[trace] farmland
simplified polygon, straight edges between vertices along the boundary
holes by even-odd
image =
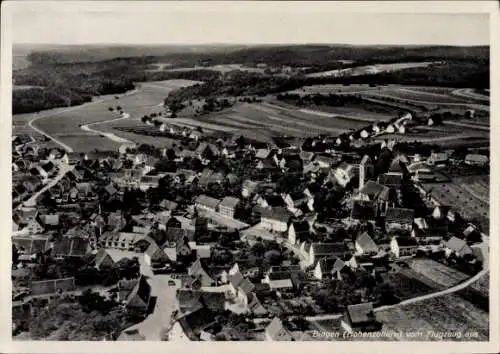
[[[485,181],[481,179],[470,178],[470,179],[458,179],[449,183],[423,184],[424,188],[439,204],[454,206],[460,209],[462,215],[468,219],[479,218],[482,222],[484,229],[488,230],[489,212],[489,202],[488,198],[489,192],[489,186],[485,185]]]
[[[448,267],[440,263],[433,260],[427,259],[414,259],[409,261],[409,265],[413,270],[435,282],[445,287],[451,287],[469,278],[469,276],[453,268]]]
[[[68,108],[59,108],[37,114],[14,115],[13,120],[14,126],[24,126],[30,121],[37,118],[33,123],[34,126],[46,132],[55,138],[70,146],[76,151],[87,151],[95,149],[116,149],[120,144],[97,134],[89,133],[82,130],[80,125],[102,122],[119,118],[120,114],[116,110],[112,112],[107,108],[120,106],[124,112],[129,113],[130,117],[121,121],[131,121],[134,126],[142,124],[139,120],[142,115],[163,111],[161,105],[166,95],[172,90],[187,85],[197,83],[185,80],[171,80],[163,82],[144,83],[136,90],[120,96],[104,96],[97,98],[92,102],[79,106]],[[101,124],[92,126],[97,129]],[[138,139],[144,141],[143,137],[138,137]],[[12,131],[16,133],[16,127]],[[127,139],[133,136],[128,136]],[[130,139],[136,141],[137,139]]]
[[[487,341],[489,337],[489,317],[488,312],[482,310],[473,304],[454,294],[444,295],[413,304],[403,305],[380,311],[376,311],[377,320],[384,325],[374,338],[364,337],[360,339],[365,341],[439,341],[443,340],[450,341]],[[323,320],[312,322],[312,328],[308,332],[314,340],[347,341],[360,340],[359,338],[351,337],[343,338],[343,331],[339,318],[335,320]],[[319,337],[312,335],[314,331],[340,332],[340,336],[336,338]],[[443,333],[443,337],[438,336]],[[447,337],[444,333],[448,333]]]
[[[262,68],[251,67],[245,66],[241,64],[218,64],[220,65],[206,66],[197,66],[180,68],[166,69],[162,69],[166,72],[178,72],[198,70],[208,70],[217,71],[221,73],[225,73],[237,70],[239,71],[243,71],[257,73],[264,73],[264,69]]]
[[[307,77],[314,78],[320,77],[339,76],[356,76],[386,72],[390,72],[395,71],[412,68],[426,67],[434,63],[432,62],[417,62],[413,63],[403,63],[383,64],[379,64],[364,66],[342,69],[333,70],[308,74]]]

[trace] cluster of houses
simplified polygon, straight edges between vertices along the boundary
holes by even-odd
[[[12,273],[16,283],[28,286],[16,286],[16,311],[22,314],[33,298],[79,293],[73,279],[40,280],[45,284],[27,281],[30,267],[35,267],[40,254],[49,254],[56,260],[94,255],[96,269],[105,269],[116,263],[111,251],[135,252],[154,273],[178,272],[179,264],[184,266],[176,299],[178,307],[169,336],[173,339],[210,340],[216,337],[216,314],[226,310],[255,318],[266,318],[271,320],[263,330],[268,340],[292,340],[292,334],[271,309],[272,298],[296,294],[306,283],[331,279],[341,280],[350,272],[360,269],[373,273],[380,271],[393,260],[440,252],[472,262],[487,262],[487,256],[473,242],[480,233],[472,224],[467,224],[450,238],[450,227],[458,217],[455,209],[439,205],[425,215],[417,215],[415,210],[403,204],[401,186],[406,180],[421,181],[421,175],[433,173],[433,168],[447,162],[447,157],[435,152],[425,161],[419,156],[410,157],[395,152],[393,143],[383,143],[380,151],[392,157],[388,170],[375,174],[375,157],[338,152],[321,153],[303,150],[299,145],[242,144],[228,139],[213,142],[198,136],[192,149],[176,147],[169,159],[177,163],[196,156],[201,162],[202,170],[180,169],[169,173],[155,171],[159,158],[137,152],[134,144],[122,145],[117,156],[95,153],[75,154],[54,150],[42,159],[38,154],[29,165],[12,172],[40,179],[40,185],[46,184],[57,171],[57,160],[74,167],[46,192],[55,203],[50,211],[42,205],[14,209],[12,240],[19,254]],[[293,251],[297,264],[285,263],[265,269],[243,269],[236,263],[215,269],[208,267],[218,241],[199,242],[199,236],[212,232],[231,232],[238,229],[242,241],[261,239],[279,241]],[[162,200],[155,211],[146,209],[139,215],[126,216],[120,211],[101,211],[101,203],[112,200],[121,201],[125,189],[147,190],[159,187],[161,179],[168,175],[176,185],[188,188],[195,183],[206,192],[195,196],[181,207],[175,200]],[[151,288],[144,276],[117,283],[119,300],[123,305],[145,310],[150,306]],[[334,189],[347,191],[342,201],[348,211],[345,217],[319,222],[316,201],[325,193]],[[369,330],[380,326],[373,317],[373,304],[363,303],[348,307],[341,324],[346,328]],[[220,158],[234,159],[241,150],[252,159],[254,168],[243,176],[212,170],[210,163]],[[279,191],[275,176],[285,176],[292,172],[301,176],[301,183],[285,193]],[[240,188],[221,198],[210,197],[209,185],[228,182],[239,184]],[[21,158],[34,152],[16,139],[16,148]],[[338,227],[357,231],[345,237],[335,238]],[[249,209],[255,222],[240,219]],[[404,126],[410,114],[392,123]],[[153,236],[163,232],[166,236],[162,243]],[[37,188],[23,192],[29,195]],[[19,186],[29,182],[19,180]]]

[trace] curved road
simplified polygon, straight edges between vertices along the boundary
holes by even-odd
[[[132,143],[131,141],[124,138],[122,138],[114,134],[101,131],[91,128],[90,127],[90,126],[107,123],[126,119],[130,118],[130,115],[127,113],[123,113],[125,114],[121,117],[109,120],[86,124],[81,126],[82,130],[104,136],[109,139],[115,142],[122,143]]]
[[[72,148],[48,133],[33,125],[36,121],[47,117],[51,117],[55,116],[78,109],[82,107],[99,103],[105,102],[110,100],[114,100],[114,95],[113,98],[109,97],[110,98],[98,99],[94,100],[85,104],[77,106],[69,107],[56,112],[49,111],[39,114],[28,122],[28,126],[35,131],[40,134],[48,138],[58,144],[68,152],[73,152]],[[139,91],[136,89],[128,92],[120,96],[121,97],[128,96],[136,93]]]

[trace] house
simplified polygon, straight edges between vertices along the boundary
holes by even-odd
[[[159,247],[156,242],[152,241],[144,254],[145,263],[153,269],[158,268],[163,268],[168,263],[170,263],[170,259],[164,251],[164,250]]]
[[[370,236],[367,232],[363,232],[358,235],[355,241],[355,248],[357,253],[360,254],[375,254],[377,253],[379,249],[378,247]]]
[[[270,324],[266,327],[265,332],[265,337],[267,341],[292,341],[293,339],[291,332],[286,328],[283,323],[278,317],[274,317]]]
[[[192,276],[197,277],[199,278],[202,284],[202,286],[207,287],[213,286],[215,285],[215,281],[206,271],[203,267],[201,263],[200,259],[195,260],[188,269],[188,274]]]
[[[46,214],[44,215],[40,215],[39,218],[41,223],[45,229],[56,227],[59,225],[59,215],[57,214]]]
[[[338,158],[321,155],[317,155],[314,159],[313,161],[314,165],[315,165],[321,168],[330,168],[340,162]]]
[[[210,160],[220,155],[220,152],[218,148],[214,145],[209,143],[204,142],[199,145],[195,151],[198,158],[202,159],[206,159]]]
[[[118,286],[118,300],[124,304],[128,308],[135,309],[146,312],[149,308],[151,297],[151,287],[144,276],[142,276],[136,280],[123,280],[119,281]]]
[[[344,242],[328,243],[316,242],[311,244],[309,251],[308,260],[308,265],[315,265],[319,260],[323,258],[327,258],[335,256],[340,258],[344,258],[352,253],[348,248]]]
[[[286,204],[289,210],[293,211],[300,207],[302,205],[308,202],[309,198],[302,192],[292,192],[294,193],[290,193],[283,195],[282,196],[282,197]]]
[[[443,153],[433,152],[429,157],[427,160],[427,163],[434,166],[443,166],[447,164],[449,157],[447,153]]]
[[[49,250],[49,236],[12,236],[12,243],[17,249],[20,254],[27,255],[34,255],[40,253],[44,253]]]
[[[218,206],[220,202],[219,200],[205,195],[201,195],[196,198],[195,202],[195,206],[196,210],[201,211],[217,212],[216,211]]]
[[[345,270],[346,266],[345,262],[341,259],[337,257],[330,257],[324,258],[319,260],[315,266],[313,274],[316,279],[320,280],[334,278],[332,279],[342,280],[342,274]]]
[[[224,176],[222,173],[218,172],[217,173],[209,169],[205,169],[201,174],[198,180],[198,184],[203,187],[207,187],[211,184],[222,184],[224,181]]]
[[[64,237],[61,241],[55,242],[52,251],[52,255],[57,259],[62,259],[66,258],[71,257],[81,258],[88,254],[91,248],[90,244],[88,239],[78,237],[68,238]]]
[[[393,255],[397,258],[414,256],[416,254],[418,247],[418,243],[416,239],[411,237],[406,237],[396,236],[391,239],[390,246],[391,251]]]
[[[98,269],[103,269],[110,268],[115,264],[112,258],[109,254],[105,249],[101,248],[97,253],[94,258],[95,267]]]
[[[306,151],[301,151],[299,154],[300,159],[305,163],[310,163],[315,158],[315,154],[314,152]]]
[[[268,312],[264,306],[262,304],[254,292],[252,292],[248,294],[248,301],[247,308],[250,313],[255,317],[261,317],[265,316],[269,313]]]
[[[464,161],[466,165],[477,166],[484,166],[488,165],[489,161],[489,160],[488,156],[477,154],[467,154]]]
[[[248,301],[248,297],[250,293],[254,290],[255,285],[246,278],[245,279],[239,271],[237,273],[229,275],[228,276],[229,283],[232,294],[235,296],[239,303],[247,307]]]
[[[67,164],[72,165],[78,164],[81,160],[82,162],[83,156],[79,153],[71,152],[67,152],[63,157],[63,159]]]
[[[197,258],[202,259],[206,259],[210,258],[211,254],[211,250],[212,246],[209,244],[196,244],[196,242],[190,241],[188,244],[190,248],[194,253]]]
[[[105,231],[98,241],[105,247],[129,251],[135,251],[135,244],[141,239],[145,239],[146,235],[142,233],[136,233],[109,231]]]
[[[456,237],[453,237],[447,241],[445,245],[445,252],[446,256],[454,255],[460,257],[470,254],[474,253],[473,252],[470,246],[468,246],[465,240],[460,239]]]
[[[385,217],[385,224],[386,230],[406,230],[410,231],[412,228],[414,217],[415,212],[413,209],[403,208],[396,208],[388,207]]]
[[[202,304],[195,309],[186,313],[181,314],[174,323],[168,334],[168,341],[178,342],[199,341],[206,337],[211,338],[211,335],[205,331],[215,322],[215,316],[213,312]]]
[[[282,196],[275,194],[269,194],[264,196],[260,195],[256,195],[254,199],[254,200],[258,206],[265,208],[284,207],[287,205],[283,199]]]
[[[226,197],[222,199],[222,201],[218,204],[218,208],[219,214],[220,214],[226,217],[233,218],[234,218],[235,213],[239,204],[240,204],[240,200],[238,198],[232,197]]]
[[[374,203],[369,201],[354,200],[353,203],[350,216],[351,222],[374,222],[376,215],[376,207]]]
[[[359,303],[361,304],[349,305],[348,304],[347,309],[342,318],[341,323],[342,327],[349,333],[360,332],[371,332],[378,331],[382,328],[382,324],[378,322],[374,311],[372,303]]]
[[[131,150],[133,150],[137,148],[137,144],[133,143],[123,143],[125,144],[121,144],[119,148],[119,152],[121,155],[125,155],[126,154]]]
[[[279,207],[270,207],[272,208],[262,210],[260,224],[263,228],[272,232],[286,232],[288,229],[288,223],[290,219],[290,215],[286,209]]]
[[[305,220],[302,221],[296,221],[291,223],[288,229],[288,240],[290,244],[294,245],[301,242],[311,240],[311,227],[309,223]]]

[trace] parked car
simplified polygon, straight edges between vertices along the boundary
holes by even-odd
[[[169,280],[168,283],[169,286],[175,286],[176,284],[177,283],[173,280]]]

